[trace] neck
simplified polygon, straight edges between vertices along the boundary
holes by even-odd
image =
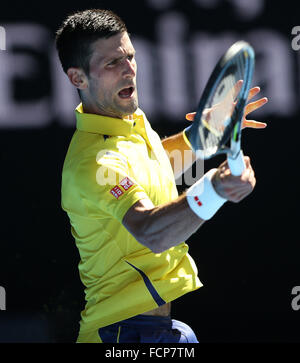
[[[122,115],[118,115],[111,113],[103,111],[100,109],[95,105],[90,104],[86,102],[82,99],[81,101],[82,101],[83,112],[86,113],[99,115],[109,117],[123,119],[129,120],[133,120],[133,114],[121,116]]]

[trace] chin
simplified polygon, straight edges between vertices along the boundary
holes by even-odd
[[[125,106],[125,105],[120,106],[120,110],[123,116],[127,116],[133,114],[138,108],[138,104],[137,100],[133,102]]]

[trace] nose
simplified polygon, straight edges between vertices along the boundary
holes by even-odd
[[[124,63],[124,76],[127,78],[131,78],[135,77],[136,73],[136,64],[135,59],[129,59],[127,57]]]

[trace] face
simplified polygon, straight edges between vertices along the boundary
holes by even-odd
[[[138,107],[138,101],[136,83],[136,75],[137,67],[135,59],[135,51],[127,33],[123,32],[107,39],[102,38],[92,44],[92,48],[93,52],[90,61],[90,72],[87,78],[88,82],[88,86],[84,93],[84,101],[92,112],[107,116],[122,118],[134,113]]]

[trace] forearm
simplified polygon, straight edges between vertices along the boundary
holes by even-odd
[[[134,206],[134,213],[141,212],[137,214],[140,216],[135,219],[136,226],[130,226],[124,217],[123,222],[126,228],[135,236],[138,241],[152,250],[153,252],[158,253],[162,252],[188,239],[205,221],[197,216],[189,207],[185,193],[175,200],[150,209],[149,206],[143,204],[143,201],[139,201],[140,205]],[[130,217],[130,210],[126,217],[129,221]]]
[[[143,232],[147,242],[150,241],[152,246],[158,246],[159,251],[165,250],[187,239],[203,224],[205,220],[211,219],[227,200],[235,202],[239,202],[252,192],[256,183],[254,172],[251,166],[249,157],[244,157],[246,168],[241,176],[232,176],[226,160],[218,169],[212,169],[205,174],[201,179],[194,184],[181,196],[174,201],[165,204],[149,210]]]
[[[181,175],[188,169],[189,169],[196,159],[194,152],[190,148],[185,142],[183,136],[182,132],[175,135],[169,137],[162,140],[162,144],[169,157],[172,168],[174,173],[175,179]]]
[[[159,246],[159,249],[166,250],[188,239],[191,235],[195,233],[200,226],[205,222],[195,214],[190,208],[184,194],[174,201],[153,209],[149,214],[149,218],[147,222],[146,230],[153,246]]]
[[[207,220],[211,219],[227,200],[234,202],[238,202],[251,193],[256,183],[255,176],[248,157],[244,157],[246,168],[241,176],[233,176],[230,171],[227,161],[221,164],[218,169],[211,169],[199,180],[195,183],[181,196],[174,200],[155,207],[150,199],[143,199],[138,201],[128,210],[123,219],[123,225],[140,243],[149,248],[155,253],[160,253],[186,240]]]

